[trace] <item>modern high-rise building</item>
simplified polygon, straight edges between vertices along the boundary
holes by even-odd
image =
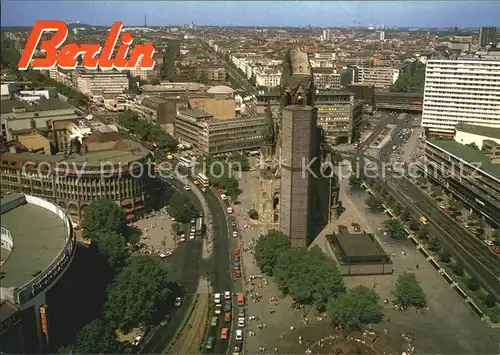
[[[455,126],[461,122],[476,125],[482,125],[488,127],[500,127],[500,60],[464,59],[451,60],[443,59],[432,59],[427,61],[422,119],[422,125],[428,134],[453,137],[455,130]]]
[[[480,32],[479,40],[480,44],[481,47],[485,47],[487,45],[492,43],[496,43],[497,39],[497,28],[495,27],[481,27]]]

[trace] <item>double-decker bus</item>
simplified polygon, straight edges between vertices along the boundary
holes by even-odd
[[[198,237],[202,237],[203,233],[203,219],[202,217],[198,217],[196,221],[195,230],[195,235]]]
[[[185,167],[190,169],[193,163],[191,159],[184,157],[180,157],[179,160],[180,165]]]
[[[209,180],[206,175],[200,172],[200,173],[197,174],[197,178],[201,186],[206,188],[207,187],[209,186]]]

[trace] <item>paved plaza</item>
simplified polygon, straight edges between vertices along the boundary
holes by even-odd
[[[362,284],[375,288],[382,299],[392,300],[391,290],[398,275],[406,271],[415,273],[428,297],[428,310],[422,312],[409,311],[403,312],[394,310],[390,304],[385,306],[386,321],[378,325],[374,329],[388,329],[392,339],[398,339],[400,332],[412,333],[422,340],[418,343],[416,351],[420,353],[464,354],[483,353],[491,353],[500,349],[498,345],[500,337],[499,329],[492,329],[479,319],[460,297],[413,246],[410,241],[395,241],[383,235],[378,229],[382,222],[388,218],[383,212],[375,213],[367,212],[364,206],[365,195],[363,191],[353,193],[346,183],[341,188],[341,199],[346,210],[338,220],[338,224],[349,224],[354,221],[360,224],[365,231],[375,233],[378,241],[390,256],[394,264],[394,275],[388,275],[345,277],[346,284],[351,287]]]
[[[134,223],[130,226],[139,229],[141,233],[139,242],[146,244],[146,250],[153,254],[158,254],[165,253],[168,251],[173,252],[176,246],[176,243],[172,226],[175,222],[171,220],[165,210],[161,211],[154,211],[150,213],[145,217]]]

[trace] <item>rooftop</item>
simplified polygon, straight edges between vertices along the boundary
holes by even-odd
[[[234,93],[234,89],[231,88],[231,87],[223,85],[218,85],[220,86],[215,86],[211,88],[207,91],[207,93],[214,94],[232,94]]]
[[[481,170],[493,176],[498,179],[500,179],[500,165],[490,163],[489,158],[482,152],[461,144],[455,141],[449,140],[428,140],[427,142],[440,148],[444,150],[450,154],[468,163],[475,163],[482,164],[476,168],[479,170]]]
[[[73,107],[62,100],[56,99],[42,99],[38,101],[40,103],[37,105],[30,105],[22,101],[15,99],[11,100],[2,100],[0,106],[2,115],[3,114],[12,112],[13,108],[20,107],[25,108],[29,112],[43,111],[63,109],[68,109]]]
[[[500,139],[500,128],[484,126],[468,124],[463,123],[459,123],[455,127],[457,131],[460,131],[468,133],[482,136],[492,138]]]
[[[195,108],[192,108],[192,109],[180,111],[184,114],[190,116],[194,118],[204,118],[213,117],[210,114]]]
[[[38,162],[42,161],[54,164],[61,162],[66,162],[71,166],[75,165],[91,169],[93,167],[100,167],[103,162],[109,162],[116,164],[126,165],[145,158],[149,154],[149,150],[140,144],[130,139],[123,139],[115,132],[99,132],[99,130],[85,140],[89,150],[87,153],[84,152],[80,154],[75,153],[68,155],[48,155],[30,152],[12,153],[6,153],[2,154],[2,160],[10,160],[20,162]],[[111,140],[102,139],[106,136],[111,136]]]
[[[35,205],[26,203],[13,209],[9,210],[1,215],[1,226],[8,229],[12,235],[13,243],[13,248],[5,262],[0,268],[2,275],[2,288],[19,287],[33,279],[37,272],[42,271],[48,267],[65,246],[66,242],[66,235],[65,228],[62,221],[57,215],[46,209]],[[1,204],[11,201],[13,197],[20,197],[23,195],[17,194],[12,194],[2,199]]]
[[[332,235],[326,236],[330,243],[337,247],[336,249],[340,252],[343,259],[348,262],[361,262],[365,261],[368,262],[387,259],[387,255],[376,241],[372,234],[368,234],[364,232],[357,232],[351,233],[348,231],[340,230],[339,232]]]

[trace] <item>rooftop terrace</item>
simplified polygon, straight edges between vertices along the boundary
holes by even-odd
[[[63,249],[66,243],[66,234],[65,227],[62,220],[55,214],[45,208],[27,203],[1,214],[1,226],[9,230],[13,241],[13,247],[5,262],[0,268],[2,275],[2,288],[15,288],[23,285],[33,279],[36,274],[46,269]],[[12,196],[20,196],[17,194],[12,194]],[[4,202],[4,198],[2,198],[2,205]]]

